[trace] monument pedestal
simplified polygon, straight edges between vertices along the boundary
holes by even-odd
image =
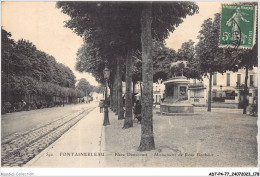
[[[162,112],[169,113],[194,113],[194,106],[189,103],[162,103],[160,107],[160,111]]]
[[[166,94],[165,92],[166,97],[164,101],[164,102],[161,103],[160,108],[160,113],[164,115],[193,115],[194,111],[194,107],[188,100],[188,93],[187,91],[189,82],[186,77],[182,76],[178,76],[180,77],[175,77],[165,82],[165,88]]]

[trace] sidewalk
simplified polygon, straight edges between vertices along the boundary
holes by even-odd
[[[98,167],[100,163],[100,159],[102,154],[100,154],[101,150],[101,141],[103,137],[102,133],[103,125],[102,127],[103,119],[103,113],[99,113],[99,108],[95,108],[94,110],[87,115],[81,120],[73,127],[50,146],[39,154],[33,159],[26,164],[25,167]]]

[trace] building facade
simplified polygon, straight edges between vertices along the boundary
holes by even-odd
[[[245,77],[245,69],[240,69],[236,72],[228,71],[226,73],[220,74],[222,73],[217,73],[213,75],[212,82],[212,99],[213,103],[220,103],[233,104],[238,108],[242,108],[242,104],[244,99]],[[247,99],[250,105],[251,104],[257,99],[258,85],[258,68],[256,67],[251,70],[248,71],[248,75],[247,86],[248,88]],[[209,79],[205,79],[204,83],[208,88]]]
[[[224,74],[218,73],[214,74],[212,78],[212,92],[211,97],[212,107],[238,108],[242,108],[244,97],[245,75],[245,69],[240,69],[236,72],[228,71]],[[196,106],[207,106],[208,101],[209,81],[209,76],[202,79],[204,80],[189,79],[188,92],[188,99],[190,103]],[[249,70],[248,75],[248,80],[247,84],[248,88],[248,92],[247,96],[248,104],[252,104],[253,102],[257,100],[258,94],[258,68],[256,67],[251,70]],[[153,104],[160,104],[163,99],[164,101],[165,95],[165,84],[160,79],[157,83],[153,83]],[[134,94],[136,99],[141,99],[141,88],[142,84],[136,83],[134,89]],[[125,92],[125,83],[123,83],[123,95]]]
[[[220,73],[215,73],[212,78],[212,90],[211,97],[212,107],[236,108],[242,108],[244,100],[245,76],[245,69],[240,69],[236,72],[228,71],[222,74]],[[188,86],[188,99],[190,103],[196,106],[207,106],[208,101],[209,81],[209,76],[205,77],[201,80],[189,79],[190,83]],[[252,104],[257,101],[258,93],[258,68],[256,67],[248,71],[248,78],[247,82],[248,90],[247,96],[248,104]],[[154,96],[156,93],[154,91]]]

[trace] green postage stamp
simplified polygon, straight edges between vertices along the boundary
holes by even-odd
[[[220,41],[219,46],[222,47],[244,48],[245,48],[249,49],[253,47],[255,43],[256,29],[256,6],[240,5],[224,4],[222,5],[221,22]]]

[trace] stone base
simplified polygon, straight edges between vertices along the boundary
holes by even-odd
[[[197,113],[169,113],[161,112],[163,113],[159,112],[157,112],[155,113],[159,115],[170,116],[189,116],[200,115]]]
[[[160,110],[161,114],[174,115],[178,114],[179,115],[184,114],[182,115],[188,114],[186,115],[190,114],[189,115],[194,113],[194,106],[189,103],[161,103],[160,108]]]

